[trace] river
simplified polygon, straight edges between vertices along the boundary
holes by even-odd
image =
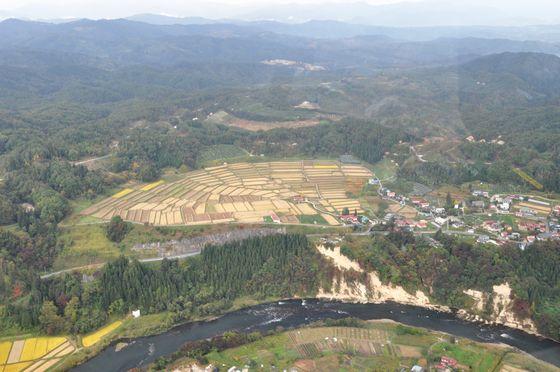
[[[513,346],[538,358],[560,367],[560,343],[545,339],[506,327],[481,325],[462,320],[449,313],[395,303],[375,304],[353,304],[312,300],[290,300],[259,305],[229,313],[215,320],[204,322],[196,322],[184,324],[158,335],[133,339],[127,347],[117,353],[113,344],[85,363],[74,368],[73,371],[125,371],[132,368],[146,366],[160,356],[168,355],[179,349],[183,343],[215,336],[227,331],[251,331],[255,330],[266,331],[280,326],[287,328],[300,326],[323,319],[332,318],[356,317],[364,320],[381,319],[389,319],[405,324],[443,332],[477,341],[494,343],[499,342]]]

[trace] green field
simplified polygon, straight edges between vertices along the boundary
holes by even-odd
[[[366,322],[362,321],[351,321],[353,326],[349,326],[348,321],[332,321],[328,327],[321,324],[274,334],[241,346],[221,351],[214,350],[204,356],[205,362],[225,371],[234,366],[240,369],[245,368],[252,370],[289,370],[293,368],[302,371],[333,371],[337,370],[352,371],[370,371],[409,370],[414,365],[420,365],[428,369],[438,364],[442,355],[456,359],[461,370],[485,371],[522,369],[531,367],[530,370],[553,371],[553,367],[505,346],[477,343],[469,340],[456,338],[449,335],[406,326],[397,323],[385,321]],[[186,367],[194,361],[178,357],[177,361],[171,363],[171,367]]]
[[[316,214],[318,215],[300,215],[298,216],[298,220],[303,224],[313,224],[324,225],[328,225],[327,221],[320,215]]]
[[[224,144],[222,145],[217,145],[209,147],[201,152],[198,159],[199,166],[205,166],[217,164],[221,163],[225,161],[240,161],[244,160],[249,157],[249,153],[245,150],[237,146]]]
[[[375,163],[372,167],[372,169],[376,177],[382,181],[394,178],[396,174],[398,167],[387,158],[385,158],[379,162]]]

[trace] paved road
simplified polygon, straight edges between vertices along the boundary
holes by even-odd
[[[61,275],[67,273],[83,270],[90,269],[97,269],[102,267],[107,263],[99,263],[95,264],[77,267],[72,268],[58,271],[46,274],[39,278],[44,279]],[[201,251],[193,252],[184,254],[171,256],[167,257],[159,257],[140,259],[137,261],[145,263],[162,261],[166,258],[171,260],[174,259],[183,259],[194,256],[199,255]]]
[[[85,160],[72,163],[75,165],[82,165],[105,159],[110,157],[114,154],[109,154],[107,155],[106,155],[99,157]]]

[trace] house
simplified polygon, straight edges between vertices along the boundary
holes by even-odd
[[[489,198],[489,192],[480,190],[476,190],[472,191],[472,193],[473,196]]]
[[[271,211],[270,216],[271,218],[274,223],[281,223],[281,221],[279,217],[276,213],[272,212]]]
[[[340,215],[340,219],[344,221],[345,223],[354,224],[359,224],[360,222],[358,216],[352,215]]]
[[[521,231],[525,231],[530,232],[534,231],[541,232],[545,232],[546,230],[546,225],[542,223],[530,222],[523,222],[523,221],[518,223],[518,229]]]
[[[411,369],[411,372],[423,372],[424,370],[424,368],[418,365],[414,365]]]
[[[521,236],[519,233],[515,232],[514,232],[510,234],[509,239],[514,240],[519,240]]]
[[[457,360],[454,359],[449,357],[443,356],[442,355],[440,363],[452,368],[456,368],[458,364]]]
[[[371,180],[370,178],[368,182],[369,184],[370,185],[378,185],[380,182],[381,181],[377,178],[371,178]]]
[[[455,359],[444,356],[442,356],[439,364],[436,365],[435,368],[438,371],[451,371],[455,369],[457,367],[458,363]]]
[[[429,208],[430,204],[428,201],[422,198],[417,197],[413,197],[409,200],[413,203],[412,204],[416,206],[424,209]]]
[[[445,208],[437,207],[439,208],[434,208],[433,211],[435,214],[440,215],[445,215],[446,213],[446,212]]]
[[[556,239],[557,237],[558,236],[554,233],[549,232],[545,232],[537,235],[537,240],[541,241],[548,240]]]
[[[480,209],[484,209],[485,207],[485,201],[475,200],[471,202],[471,207]]]
[[[480,235],[477,240],[478,243],[483,243],[481,244],[487,243],[490,239],[491,238],[487,235]]]
[[[488,231],[493,232],[498,232],[502,231],[502,227],[501,226],[498,222],[490,220],[484,221],[482,228]]]
[[[421,220],[416,222],[416,227],[422,229],[427,228],[428,226],[428,224],[426,220]]]
[[[23,203],[19,206],[27,213],[31,213],[35,211],[35,207],[32,204],[28,203]]]

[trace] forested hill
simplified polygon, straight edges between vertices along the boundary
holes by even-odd
[[[508,52],[482,57],[464,64],[458,68],[463,77],[467,77],[472,81],[480,82],[486,85],[494,85],[494,89],[500,89],[503,93],[508,87],[525,96],[527,101],[559,98],[560,94],[560,58],[554,55],[539,53],[515,53]]]
[[[444,38],[420,42],[411,42],[380,36],[355,36],[333,40],[288,35],[279,29],[275,32],[265,30],[253,25],[221,24],[181,25],[157,25],[127,20],[82,20],[59,24],[53,24],[15,20],[0,21],[0,50],[18,49],[37,50],[81,54],[103,59],[126,66],[143,64],[168,67],[183,63],[204,62],[253,63],[268,59],[283,59],[322,64],[332,69],[363,67],[411,67],[454,63],[494,53],[507,52],[529,52],[560,53],[559,46],[549,42],[474,38]]]

